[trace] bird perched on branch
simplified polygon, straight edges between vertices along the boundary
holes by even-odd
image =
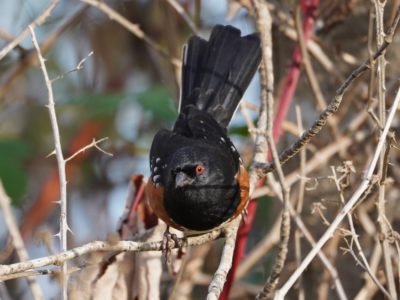
[[[146,187],[149,202],[156,215],[168,225],[185,232],[200,233],[215,229],[232,220],[242,212],[249,199],[249,183],[248,176],[238,152],[227,135],[227,127],[245,91],[258,68],[261,58],[260,40],[257,33],[241,37],[241,31],[231,26],[216,25],[213,29],[208,42],[196,35],[190,38],[183,52],[182,81],[179,110],[179,115],[172,130],[162,129],[155,135],[150,152],[150,163],[151,175]]]

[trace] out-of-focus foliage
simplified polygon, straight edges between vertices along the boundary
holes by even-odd
[[[0,177],[9,196],[14,200],[13,204],[19,206],[21,203],[22,196],[26,193],[27,183],[27,174],[24,169],[24,164],[27,157],[33,153],[27,144],[20,140],[14,140],[0,139]]]

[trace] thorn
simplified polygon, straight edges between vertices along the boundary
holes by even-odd
[[[46,158],[50,158],[49,157],[56,154],[56,150],[54,149],[53,151],[46,156]]]
[[[67,222],[65,224],[67,228],[67,232],[69,232],[74,235],[74,233],[70,227]]]
[[[61,238],[61,232],[58,232],[58,233],[53,236],[55,237]]]
[[[52,201],[52,203],[61,205],[61,201],[59,200],[55,200],[57,201]]]

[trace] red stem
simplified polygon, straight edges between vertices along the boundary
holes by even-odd
[[[286,119],[287,113],[291,105],[293,97],[297,87],[300,73],[301,59],[301,53],[298,45],[296,46],[292,58],[292,64],[288,71],[287,77],[283,86],[283,91],[280,98],[273,126],[273,137],[275,142],[278,142],[281,135],[282,122]],[[247,218],[246,222],[242,223],[238,232],[232,264],[231,270],[228,274],[226,283],[219,299],[224,300],[228,300],[229,293],[233,284],[236,271],[242,259],[245,255],[248,234],[252,227],[257,206],[257,201],[250,201],[248,208]],[[319,4],[319,0],[301,0],[300,3],[304,16],[303,28],[305,43],[313,36],[315,13]],[[257,187],[264,186],[264,180],[261,180],[257,183]]]
[[[290,107],[292,102],[293,96],[296,90],[300,73],[301,61],[302,61],[300,48],[296,45],[293,55],[292,60],[292,64],[289,70],[283,86],[283,91],[279,100],[278,105],[277,112],[274,120],[273,129],[273,137],[275,141],[278,141],[282,132],[282,122],[286,119],[287,113]],[[304,15],[303,27],[305,43],[311,38],[313,31],[314,25],[315,12],[320,0],[302,0],[301,5]]]

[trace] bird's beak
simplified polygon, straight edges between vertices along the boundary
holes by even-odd
[[[176,188],[181,187],[187,186],[193,182],[193,179],[185,173],[183,172],[179,172],[176,174],[175,181],[175,186]]]

